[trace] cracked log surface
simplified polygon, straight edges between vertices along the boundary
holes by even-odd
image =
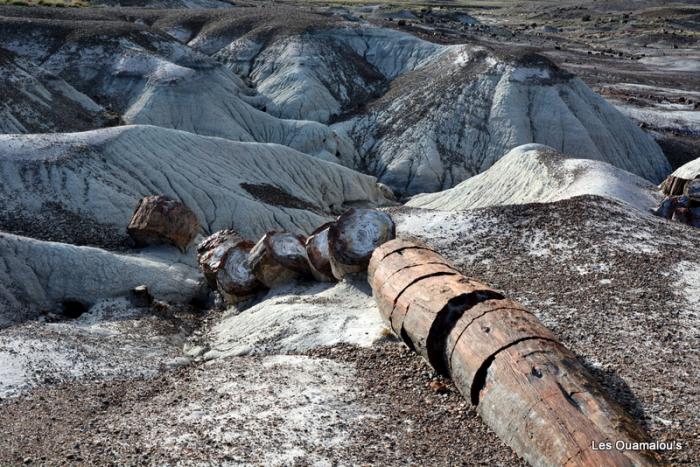
[[[373,253],[368,272],[368,278],[382,316],[409,347],[421,354],[436,370],[449,373],[463,396],[472,402],[483,419],[501,438],[530,464],[536,466],[561,465],[599,466],[642,465],[658,465],[658,456],[650,451],[595,450],[591,447],[600,443],[622,441],[633,443],[649,442],[647,435],[621,407],[606,396],[586,369],[537,318],[521,306],[485,285],[463,276],[438,254],[418,241],[398,239],[384,244]]]

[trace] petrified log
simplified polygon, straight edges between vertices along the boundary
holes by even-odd
[[[665,195],[670,196],[678,196],[683,194],[685,185],[690,180],[670,175],[662,182],[660,186],[661,190]]]
[[[172,244],[184,251],[196,236],[200,228],[196,215],[186,206],[179,202],[163,196],[147,196],[140,200],[127,228],[128,233],[138,246],[144,246],[158,244]]]
[[[321,281],[333,281],[334,279],[330,262],[328,237],[329,229],[332,223],[326,223],[319,227],[310,234],[306,241],[306,249],[311,272],[316,280]]]
[[[305,244],[306,240],[303,236],[286,232],[273,232],[265,236],[265,244],[273,259],[282,266],[295,272],[302,275],[311,275],[311,271],[308,258]]]
[[[608,398],[585,368],[536,317],[520,305],[479,282],[466,278],[438,254],[420,242],[398,238],[384,244],[373,253],[368,270],[368,278],[383,318],[408,346],[416,350],[437,370],[451,376],[462,395],[473,403],[484,420],[501,438],[531,465],[540,466],[564,465],[605,466],[657,465],[658,457],[652,451],[606,450],[594,449],[602,443],[648,443],[647,436],[618,404]]]
[[[242,240],[225,250],[221,261],[222,267],[218,268],[216,275],[216,280],[217,288],[226,302],[232,304],[248,298],[257,293],[264,290],[265,286],[260,282],[254,274],[249,260],[249,256],[253,245],[252,241]]]
[[[342,279],[347,274],[362,271],[366,269],[373,251],[379,246],[395,237],[395,224],[389,215],[381,211],[366,209],[353,209],[344,212],[330,227],[328,235],[329,241],[329,257],[333,276],[338,279]]]
[[[267,287],[273,288],[296,279],[301,274],[311,274],[306,253],[305,241],[303,237],[285,232],[276,232],[272,231],[265,234],[252,249],[249,256],[249,263],[256,278]]]
[[[217,286],[216,277],[218,271],[222,268],[229,249],[239,247],[247,253],[252,248],[253,244],[239,235],[236,231],[229,229],[225,229],[217,232],[201,241],[197,247],[198,259],[198,264],[211,288],[215,290]]]

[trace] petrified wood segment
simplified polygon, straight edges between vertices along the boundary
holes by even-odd
[[[594,450],[593,446],[603,442],[649,442],[647,436],[621,407],[609,399],[582,365],[533,314],[517,303],[504,297],[484,284],[464,277],[438,254],[421,243],[398,239],[384,244],[373,253],[368,270],[368,278],[381,313],[396,334],[421,355],[437,370],[451,375],[461,393],[475,405],[483,418],[505,442],[532,465],[541,466],[560,465],[605,466],[657,465],[655,453],[643,451]]]
[[[217,232],[207,237],[197,246],[198,260],[198,264],[211,288],[216,290],[216,276],[218,272],[223,266],[227,254],[230,249],[238,247],[245,249],[246,255],[253,245],[253,243],[242,238],[236,231],[229,229],[225,229]]]
[[[306,241],[306,249],[311,271],[315,279],[321,281],[330,281],[334,280],[330,260],[328,234],[331,223],[325,223],[310,234]]]
[[[289,282],[297,278],[299,273],[281,264],[276,259],[268,245],[270,244],[268,238],[277,233],[275,232],[269,232],[264,235],[252,249],[248,259],[252,272],[259,281],[269,288],[273,288]]]
[[[389,215],[381,211],[369,209],[353,209],[344,212],[330,227],[328,236],[329,240],[330,262],[334,277],[341,279],[347,274],[365,270],[374,251],[379,246],[395,237],[395,224]]]
[[[127,232],[139,246],[144,246],[158,244],[172,244],[184,251],[199,232],[200,226],[196,216],[189,208],[180,202],[163,196],[148,196],[141,199],[136,207],[131,220],[127,228]]]
[[[661,190],[665,195],[670,196],[678,196],[684,194],[684,189],[686,184],[689,180],[671,175],[662,182],[660,186]]]
[[[228,303],[233,304],[247,298],[264,289],[265,287],[256,277],[253,273],[249,260],[249,254],[253,246],[252,242],[248,241],[242,241],[225,251],[222,263],[222,267],[217,270],[216,279],[218,289],[224,298]]]
[[[519,342],[495,355],[486,373],[483,387],[478,392],[478,411],[486,423],[508,444],[530,464],[536,466],[568,465],[575,466],[642,466],[658,464],[656,455],[649,451],[593,450],[593,443],[612,442],[649,442],[647,436],[621,407],[606,396],[593,378],[573,354],[560,344],[549,340],[532,339]]]
[[[265,245],[273,260],[288,269],[303,275],[311,275],[309,263],[305,244],[306,240],[303,236],[286,232],[272,232],[264,237]]]

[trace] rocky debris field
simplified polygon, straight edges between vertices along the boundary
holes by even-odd
[[[32,463],[40,464],[109,463],[137,465],[181,462],[185,458],[192,463],[302,464],[334,462],[382,465],[433,463],[446,466],[456,459],[469,459],[469,463],[522,465],[509,448],[487,429],[449,381],[441,380],[426,363],[400,344],[388,342],[369,349],[344,346],[314,350],[309,356],[235,357],[200,366],[190,366],[150,380],[128,380],[60,385],[36,391],[31,395],[2,403],[3,464]]]
[[[679,448],[657,452],[664,463],[684,466],[700,460],[699,364],[700,314],[700,232],[687,219],[697,215],[698,141],[698,6],[657,2],[474,2],[470,5],[233,2],[213,0],[95,1],[80,9],[0,4],[0,179],[0,465],[524,465],[524,460],[484,424],[472,402],[389,331],[365,273],[374,248],[395,237],[418,237],[462,272],[524,305],[576,355],[602,387],[657,442],[677,443]],[[679,215],[653,216],[666,194]]]

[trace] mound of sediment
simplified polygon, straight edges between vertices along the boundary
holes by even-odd
[[[375,179],[330,162],[325,162],[283,146],[255,143],[243,143],[150,126],[124,126],[81,133],[49,135],[0,135],[0,202],[3,207],[0,229],[51,239],[82,239],[84,243],[109,246],[115,231],[123,233],[137,203],[143,196],[160,194],[179,200],[192,209],[206,232],[232,227],[249,238],[257,238],[268,230],[279,229],[307,233],[350,206],[373,206],[384,201]],[[59,214],[71,222],[57,222]],[[41,229],[50,223],[53,229]]]
[[[486,171],[467,180],[450,189],[440,192],[415,196],[405,205],[409,206],[445,210],[463,210],[499,205],[551,202],[583,195],[596,195],[622,201],[644,212],[656,206],[660,197],[657,188],[647,180],[603,162],[585,159],[573,159],[547,146],[536,144],[528,144],[513,149]]]
[[[96,248],[76,246],[62,243],[47,242],[0,232],[0,248],[3,253],[0,265],[0,326],[34,315],[41,310],[47,311],[59,309],[65,303],[79,303],[86,308],[102,299],[127,296],[130,290],[139,285],[147,285],[152,294],[158,299],[185,302],[194,297],[199,288],[199,274],[194,267],[178,262],[173,255],[165,257],[117,254]]]
[[[345,129],[355,142],[362,158],[354,164],[364,167],[399,193],[407,195],[450,188],[465,179],[489,168],[505,153],[517,146],[528,143],[545,144],[574,157],[598,160],[609,163],[655,182],[662,180],[671,169],[660,149],[652,139],[601,97],[592,92],[581,80],[559,69],[540,56],[508,56],[502,53],[467,46],[454,47],[416,70],[396,78],[387,93],[369,106],[367,112],[337,126]]]
[[[0,133],[34,133],[72,131],[80,131],[102,126],[109,120],[105,114],[105,109],[55,75],[43,69],[7,50],[0,48],[0,88],[3,96],[0,105]]]
[[[241,141],[253,141],[283,144],[304,152],[324,158],[349,157],[354,153],[351,143],[344,140],[326,126],[315,122],[280,120],[255,107],[264,107],[265,100],[242,82],[241,78],[216,61],[193,50],[157,28],[147,27],[143,22],[156,20],[144,13],[142,18],[132,23],[123,18],[124,14],[119,10],[79,13],[73,12],[57,18],[49,17],[45,10],[28,9],[25,15],[13,10],[17,17],[0,17],[0,45],[35,63],[41,63],[43,68],[65,80],[72,86],[121,116],[126,123],[155,125]]]

